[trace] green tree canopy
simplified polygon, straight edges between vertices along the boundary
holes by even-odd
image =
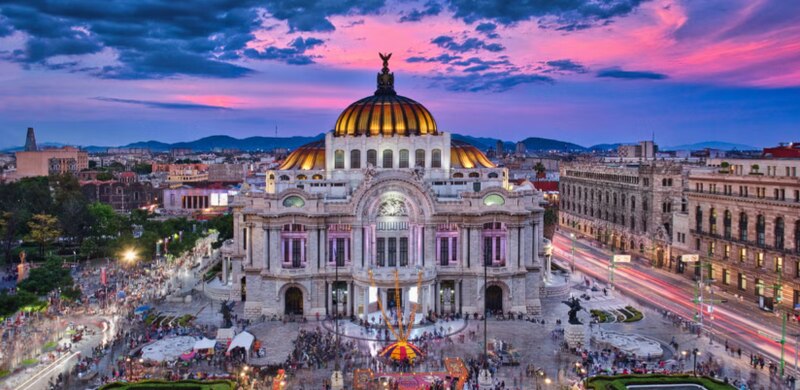
[[[35,214],[28,223],[29,232],[26,236],[26,240],[34,242],[39,246],[40,255],[44,256],[44,247],[55,241],[60,236],[61,232],[58,226],[59,221],[55,216],[44,214]]]

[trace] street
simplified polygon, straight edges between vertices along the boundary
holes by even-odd
[[[761,354],[775,362],[779,362],[781,358],[781,319],[776,314],[760,311],[754,303],[743,302],[729,294],[716,294],[716,298],[728,299],[726,303],[714,304],[711,317],[708,305],[704,304],[704,315],[703,332],[712,332],[714,341],[720,343],[728,342],[740,346],[745,354],[754,353]],[[694,321],[697,310],[697,304],[693,302],[697,284],[684,276],[647,266],[634,260],[631,264],[617,264],[614,273],[614,287],[621,292],[655,308],[670,311],[689,321]],[[608,282],[610,276],[609,267],[610,252],[588,245],[586,240],[575,239],[575,269],[602,282]],[[796,340],[793,336],[798,334],[797,324],[792,320],[787,326],[785,350],[786,372],[797,371],[797,355]],[[568,266],[572,261],[572,241],[569,236],[559,232],[554,238],[554,248],[553,257]]]

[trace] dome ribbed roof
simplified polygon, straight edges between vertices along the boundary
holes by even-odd
[[[325,144],[324,140],[318,140],[302,146],[291,153],[287,157],[278,168],[278,170],[320,170],[325,169]]]
[[[451,168],[462,168],[466,169],[479,168],[495,168],[496,166],[486,157],[484,153],[474,146],[463,141],[451,140]]]
[[[385,55],[381,54],[383,61],[382,71],[377,76],[378,87],[374,95],[359,100],[347,107],[340,115],[334,128],[334,136],[376,136],[380,135],[387,136],[399,135],[403,136],[414,135],[438,135],[436,122],[430,112],[421,104],[409,98],[397,95],[394,89],[394,74],[388,70],[388,61],[392,54]]]

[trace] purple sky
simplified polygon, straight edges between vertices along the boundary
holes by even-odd
[[[99,6],[97,1],[20,0],[0,4],[0,148],[24,144],[26,126],[36,127],[38,141],[90,145],[117,145],[152,139],[166,142],[185,141],[219,133],[239,137],[274,134],[276,124],[279,136],[312,135],[329,130],[346,105],[373,92],[380,65],[377,51],[394,53],[391,62],[398,93],[422,102],[432,111],[441,129],[464,134],[518,140],[532,136],[560,139],[586,145],[655,138],[663,146],[715,140],[762,147],[800,138],[800,2],[783,0],[642,1],[638,0],[489,1],[439,0],[413,2],[369,1],[240,0],[210,1],[124,0]]]

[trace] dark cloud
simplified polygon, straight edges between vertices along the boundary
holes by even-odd
[[[266,48],[262,51],[258,51],[254,49],[245,49],[244,54],[247,58],[263,60],[276,60],[294,65],[306,65],[314,63],[313,57],[309,55],[305,54],[306,50],[311,49],[324,43],[321,39],[311,37],[306,39],[299,37],[291,42],[288,47],[282,48],[271,46]]]
[[[439,76],[432,78],[433,86],[441,86],[448,90],[456,92],[503,92],[524,84],[548,84],[553,83],[553,79],[549,76],[532,73],[516,73],[510,72],[496,72],[480,73],[474,72],[466,75],[452,76]]]
[[[499,34],[496,33],[497,25],[493,23],[485,22],[487,23],[481,23],[476,26],[475,31],[484,34],[487,38],[492,39],[499,38]]]
[[[459,56],[455,56],[445,53],[435,57],[424,57],[420,56],[410,57],[406,59],[406,62],[412,63],[423,62],[429,63],[436,62],[444,64],[448,64],[452,61],[459,60],[463,57]]]
[[[568,59],[563,59],[559,60],[554,60],[543,62],[546,68],[545,72],[568,73],[586,73],[587,69],[583,65]]]
[[[222,106],[216,106],[199,104],[185,103],[166,102],[142,100],[101,97],[94,97],[93,100],[116,103],[138,105],[153,108],[187,110],[231,110],[231,108]]]
[[[505,47],[500,44],[496,43],[487,44],[486,42],[477,38],[468,38],[459,43],[453,37],[441,35],[431,40],[432,43],[442,48],[455,52],[462,53],[470,51],[485,50],[492,52],[499,52],[505,50]]]
[[[563,28],[567,30],[593,26],[613,18],[627,15],[634,11],[644,0],[560,0],[556,1],[528,0],[509,1],[505,0],[486,0],[482,1],[466,0],[448,0],[448,6],[455,16],[469,23],[487,19],[506,25],[529,20],[539,20],[541,28]]]
[[[94,0],[75,0],[67,2],[36,0],[9,0],[0,5],[0,36],[6,36],[16,31],[24,33],[25,41],[21,49],[4,55],[4,59],[14,61],[27,68],[39,66],[52,69],[64,63],[58,56],[82,56],[101,53],[115,56],[113,63],[102,66],[71,66],[70,70],[88,72],[99,77],[132,79],[139,78],[161,78],[182,75],[229,78],[245,76],[252,70],[231,62],[243,58],[261,58],[295,64],[313,63],[313,59],[304,52],[320,43],[311,38],[294,42],[287,47],[266,48],[266,55],[247,50],[247,44],[255,39],[254,31],[274,28],[274,24],[263,28],[262,23],[270,17],[286,22],[291,31],[331,31],[333,27],[328,18],[333,15],[353,15],[375,13],[383,6],[384,0],[346,1],[278,0],[221,0],[215,1],[193,0],[178,1],[166,0],[121,0],[99,4]]]
[[[506,65],[511,66],[511,64],[506,57],[499,60],[484,60],[480,58],[476,57],[471,57],[464,60],[460,60],[452,62],[452,65],[461,66],[467,66],[482,65],[487,66]]]
[[[385,4],[385,0],[268,0],[264,5],[271,16],[282,21],[286,21],[291,31],[314,32],[332,31],[336,29],[328,18],[335,15],[359,15],[376,14]]]
[[[668,78],[668,76],[664,74],[648,71],[628,71],[616,68],[608,69],[601,70],[597,72],[597,77],[606,78],[631,79],[639,79],[660,80]]]
[[[402,16],[399,20],[401,22],[417,22],[428,16],[435,16],[439,14],[443,9],[442,5],[436,1],[431,0],[427,2],[422,10],[415,8],[406,14]]]

